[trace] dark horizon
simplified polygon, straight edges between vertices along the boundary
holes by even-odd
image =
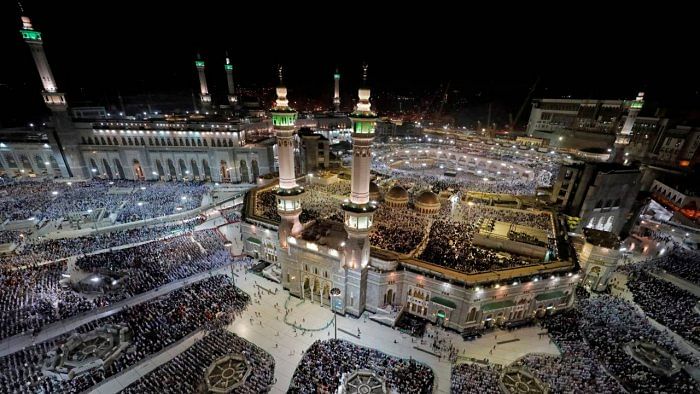
[[[440,98],[448,82],[450,89],[451,109],[480,111],[491,102],[502,113],[517,113],[537,77],[542,78],[532,98],[558,98],[633,99],[638,91],[644,91],[650,106],[683,110],[695,110],[700,107],[700,78],[690,65],[645,49],[643,40],[606,39],[593,32],[589,36],[572,36],[571,43],[556,43],[556,33],[508,37],[456,35],[459,31],[437,31],[440,35],[432,40],[427,35],[431,27],[410,25],[384,37],[369,28],[370,44],[351,44],[360,38],[356,29],[349,28],[333,36],[328,24],[308,25],[304,22],[283,24],[286,31],[278,31],[271,14],[260,14],[259,20],[246,23],[229,7],[217,5],[208,10],[164,8],[149,4],[96,9],[85,3],[60,4],[24,1],[24,12],[43,35],[46,52],[59,88],[74,106],[90,103],[97,105],[117,104],[117,93],[126,97],[146,94],[179,96],[185,102],[197,88],[197,78],[193,62],[198,52],[207,62],[207,76],[210,91],[220,103],[225,96],[224,54],[227,50],[234,65],[237,88],[273,87],[276,83],[276,64],[284,64],[286,81],[292,102],[299,100],[330,107],[333,71],[340,68],[342,99],[347,105],[359,84],[361,63],[369,62],[371,86],[375,94],[413,96],[428,103],[434,97]],[[0,118],[0,126],[18,126],[40,118],[48,113],[43,107],[39,79],[29,50],[19,34],[20,23],[17,5],[11,1],[0,22],[0,42],[7,59],[0,66],[0,105],[7,109]],[[673,41],[681,49],[686,44],[681,41]],[[628,61],[622,54],[627,52],[633,55]]]

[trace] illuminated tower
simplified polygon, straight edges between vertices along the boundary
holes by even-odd
[[[65,100],[64,93],[57,92],[57,87],[52,73],[45,54],[42,41],[41,32],[34,30],[29,17],[22,17],[22,28],[20,31],[24,40],[29,46],[42,82],[43,88],[43,95],[45,103],[52,111],[67,111],[67,104]]]
[[[345,247],[345,265],[351,269],[364,269],[369,261],[370,246],[368,236],[372,227],[373,213],[376,208],[376,203],[370,201],[369,192],[370,184],[371,147],[374,137],[375,127],[377,118],[375,113],[371,111],[370,96],[370,89],[366,86],[367,72],[366,64],[363,68],[363,87],[359,89],[358,95],[359,99],[356,109],[350,116],[352,123],[352,132],[353,152],[351,182],[351,196],[342,206],[344,213],[344,222],[348,237]]]
[[[52,113],[53,132],[48,133],[49,142],[55,158],[61,157],[57,162],[63,177],[83,177],[88,176],[82,157],[78,149],[79,137],[75,131],[68,110],[68,104],[63,93],[59,92],[43,48],[42,33],[33,28],[30,18],[21,16],[22,27],[20,31],[23,39],[29,46],[42,82],[43,89],[42,94],[45,103]]]
[[[634,101],[626,101],[625,106],[629,108],[627,116],[622,128],[617,134],[615,142],[615,156],[614,160],[619,162],[624,160],[625,164],[629,163],[623,155],[626,153],[624,151],[627,145],[629,144],[635,121],[644,104],[644,93],[639,91],[638,95]]]
[[[228,90],[228,98],[229,104],[233,106],[233,105],[237,103],[237,98],[235,94],[234,86],[233,71],[233,66],[230,61],[227,55],[226,60],[225,69],[227,78]]]
[[[295,176],[294,151],[295,122],[298,113],[288,106],[287,90],[283,83],[281,66],[279,71],[280,86],[276,88],[277,99],[271,110],[273,125],[277,141],[279,168],[279,187],[277,191],[277,211],[281,218],[278,234],[280,246],[284,249],[288,248],[288,237],[297,235],[301,232],[302,228],[299,218],[302,209],[300,199],[303,189],[297,185]]]
[[[206,112],[211,109],[211,97],[208,91],[207,83],[205,73],[205,63],[197,54],[197,60],[195,60],[195,65],[198,71],[199,80],[200,84],[200,97],[202,105],[202,110]]]
[[[340,75],[337,69],[336,68],[336,72],[334,74],[334,93],[333,102],[335,110],[335,112],[339,112],[340,110],[340,100],[339,85]]]

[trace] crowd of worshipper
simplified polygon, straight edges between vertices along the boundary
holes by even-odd
[[[644,266],[648,268],[657,268],[662,269],[672,274],[680,277],[697,285],[700,285],[700,271],[698,268],[698,263],[700,260],[700,251],[688,250],[677,248],[670,253],[655,259],[649,261]]]
[[[21,220],[33,218],[37,220],[67,219],[71,214],[84,214],[103,209],[108,213],[118,213],[117,220],[123,222],[145,219],[173,214],[180,210],[190,210],[200,206],[204,195],[210,190],[206,185],[195,182],[164,183],[160,182],[130,181],[108,181],[96,180],[81,182],[26,181],[0,186],[0,219]]]
[[[608,295],[579,300],[580,317],[578,327],[596,357],[610,373],[616,377],[629,392],[649,393],[654,392],[683,393],[698,392],[700,387],[684,369],[670,377],[656,374],[625,352],[624,346],[632,341],[639,340],[650,342],[662,348],[684,365],[697,367],[700,363],[697,358],[679,349],[670,335],[653,327],[646,317],[639,314],[636,308],[626,300]]]
[[[457,191],[476,191],[490,193],[518,195],[534,195],[537,187],[537,183],[534,179],[532,180],[501,178],[495,178],[485,181],[482,177],[470,176],[449,177],[433,175],[424,175],[418,172],[377,167],[376,170],[387,177],[403,180],[401,183],[408,181],[418,182],[427,186],[432,184],[434,192],[438,193],[443,190],[450,189]]]
[[[619,393],[624,391],[616,380],[607,373],[595,354],[586,343],[578,328],[580,323],[580,312],[575,309],[570,309],[547,318],[543,322],[543,327],[546,328],[552,341],[556,344],[561,354],[557,356],[545,354],[529,354],[519,359],[515,364],[525,367],[538,378],[549,386],[552,392],[600,393],[605,394]]]
[[[203,392],[205,374],[210,365],[219,358],[229,355],[240,355],[244,357],[250,369],[250,373],[242,384],[235,388],[234,392],[242,394],[254,394],[268,392],[269,386],[273,383],[275,362],[272,356],[254,344],[245,340],[226,330],[214,330],[196,342],[187,350],[143,377],[129,386],[122,392],[126,394],[159,393],[190,393]]]
[[[126,307],[116,314],[80,326],[76,332],[86,333],[106,324],[122,324],[128,327],[130,338],[130,345],[112,362],[66,381],[44,377],[41,372],[41,361],[47,351],[67,337],[62,335],[58,340],[32,346],[4,357],[0,358],[0,392],[15,393],[74,393],[84,391],[104,380],[133,366],[149,356],[160,351],[199,329],[216,330],[232,322],[235,317],[239,316],[250,300],[248,295],[234,287],[230,278],[222,275],[217,275],[173,291],[155,299],[137,305]]]
[[[96,233],[80,237],[44,240],[46,239],[30,240],[25,237],[25,243],[11,254],[3,256],[1,266],[5,267],[9,266],[13,267],[36,264],[82,254],[90,253],[119,246],[148,241],[179,233],[192,231],[196,225],[201,224],[205,218],[201,216],[185,220],[149,227],[144,227],[100,233]]]
[[[379,377],[385,379],[388,391],[400,393],[432,393],[434,378],[433,371],[428,367],[414,360],[402,359],[390,356],[377,350],[359,346],[346,341],[332,339],[324,341],[316,341],[306,350],[294,373],[288,392],[293,393],[316,393],[321,392],[328,393],[335,392],[340,385],[344,374],[351,373],[359,369],[369,369]]]
[[[302,211],[300,218],[300,222],[305,223],[314,220],[329,217],[341,211],[342,200],[350,195],[350,182],[341,180],[328,185],[323,185],[309,184],[305,185],[305,192],[301,195],[300,200]],[[255,211],[256,215],[275,221],[282,220],[277,212],[276,194],[274,189],[257,192]]]
[[[22,231],[14,230],[0,231],[0,245],[4,244],[8,244],[12,243],[19,244],[24,237],[26,232]]]
[[[194,182],[187,183],[177,182],[171,182],[167,183],[153,183],[134,187],[133,192],[129,195],[130,199],[120,211],[117,220],[120,222],[127,222],[147,219],[169,215],[182,211],[188,211],[200,207],[204,195],[209,191],[209,187],[203,184]]]
[[[500,394],[499,383],[501,368],[499,365],[480,365],[468,363],[455,364],[452,369],[451,380],[451,394]]]
[[[502,256],[490,250],[478,247],[472,244],[472,237],[477,225],[468,223],[455,222],[439,219],[432,223],[427,244],[420,254],[419,258],[426,261],[462,272],[469,273],[480,272],[498,269],[507,269],[527,265],[532,263],[522,258],[512,256]]]
[[[371,244],[379,248],[407,254],[411,252],[421,243],[425,236],[425,230],[428,226],[428,222],[424,216],[416,214],[415,211],[407,209],[393,209],[382,205],[374,212],[374,224],[369,237]]]
[[[21,270],[4,269],[0,270],[0,310],[2,317],[2,325],[0,325],[0,339],[19,334],[37,330],[46,325],[108,304],[107,300],[100,298],[89,299],[84,296],[61,284],[62,275],[66,269],[66,262],[56,262],[51,264],[41,265],[34,265]]]
[[[700,345],[700,315],[694,309],[700,299],[688,291],[680,288],[669,282],[654,276],[641,266],[631,267],[627,286],[633,296],[635,302],[643,309],[647,316],[657,321],[696,345]]]
[[[189,235],[179,236],[160,241],[98,254],[80,256],[76,262],[76,267],[83,271],[102,274],[114,281],[87,282],[88,287],[79,284],[78,290],[89,291],[93,294],[90,298],[73,289],[69,284],[61,282],[67,270],[66,261],[60,261],[47,264],[32,264],[19,270],[7,265],[0,269],[0,282],[5,290],[0,295],[0,308],[5,318],[0,333],[0,338],[38,330],[48,324],[92,310],[192,275],[220,267],[231,262],[230,254],[223,247],[224,239],[217,230],[205,230]],[[141,235],[154,233],[140,232]]]
[[[130,248],[121,249],[99,254],[84,256],[77,259],[76,266],[81,270],[114,279],[113,283],[104,283],[100,289],[110,302],[115,302],[158,287],[168,283],[189,277],[195,274],[218,268],[231,262],[231,256],[223,246],[225,239],[216,229],[195,232],[192,236],[184,235]]]

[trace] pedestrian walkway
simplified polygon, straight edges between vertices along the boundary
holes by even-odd
[[[243,314],[230,325],[229,329],[243,338],[254,343],[272,355],[276,359],[275,376],[277,383],[272,386],[271,393],[286,393],[295,370],[304,353],[314,341],[330,339],[334,336],[333,324],[323,331],[303,332],[284,323],[285,306],[289,293],[278,284],[250,273],[238,278],[237,285],[253,296],[254,302]],[[441,358],[414,348],[419,346],[433,353],[429,339],[421,346],[420,341],[396,330],[366,318],[367,312],[363,318],[338,315],[338,338],[363,346],[379,350],[394,357],[411,358],[425,363],[434,370],[436,393],[450,393],[451,364],[445,357]],[[528,327],[509,332],[498,331],[473,341],[464,341],[458,333],[431,327],[427,331],[431,336],[436,333],[456,347],[460,356],[481,359],[489,359],[492,363],[509,364],[528,353],[543,353],[559,355],[558,349],[550,341],[548,336],[539,336],[541,329],[537,327]],[[319,327],[332,314],[329,309],[308,301],[297,306],[302,300],[292,297],[288,304],[298,323],[311,327]],[[272,290],[278,288],[277,294],[269,294],[263,291],[258,298],[256,283]],[[496,341],[507,341],[518,338],[518,341],[497,345]],[[355,334],[360,329],[359,339]]]

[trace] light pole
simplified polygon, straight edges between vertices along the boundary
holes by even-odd
[[[334,337],[337,341],[337,314],[335,305],[336,303],[336,297],[340,295],[341,291],[339,288],[333,288],[329,291],[333,299],[332,300],[332,309],[334,316]]]

